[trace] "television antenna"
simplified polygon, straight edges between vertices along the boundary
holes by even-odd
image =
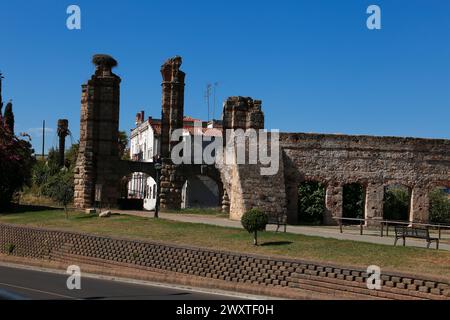
[[[210,118],[210,100],[212,92],[212,85],[208,83],[206,86],[205,95],[204,95],[207,105],[208,114],[207,119],[209,122]]]

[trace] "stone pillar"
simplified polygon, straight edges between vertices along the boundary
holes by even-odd
[[[175,165],[168,159],[163,159],[161,174],[161,178],[160,205],[162,209],[172,209],[177,210],[181,209],[182,197],[182,190],[184,183],[185,179],[182,173],[182,168]]]
[[[326,192],[326,210],[323,223],[326,225],[336,225],[337,221],[332,218],[342,217],[343,213],[343,185],[337,182],[332,182],[327,185]]]
[[[94,55],[93,62],[96,67],[95,73],[87,83],[82,86],[80,129],[80,143],[75,174],[75,192],[74,203],[77,208],[89,208],[94,205],[96,185],[102,185],[101,200],[103,207],[116,206],[120,194],[119,190],[120,180],[117,170],[120,160],[118,146],[119,115],[120,85],[121,79],[111,71],[117,64],[116,60],[107,55]]]
[[[415,186],[412,191],[411,199],[410,214],[410,221],[418,222],[423,223],[429,223],[429,193],[427,187]]]
[[[365,213],[365,219],[374,219],[383,220],[384,195],[384,185],[379,183],[368,183],[366,190]]]
[[[182,57],[177,56],[166,61],[161,68],[161,74],[163,79],[162,86],[162,105],[161,128],[161,158],[170,158],[171,147],[178,142],[171,142],[170,138],[173,131],[180,128],[183,128],[184,108],[184,99],[185,73],[180,70],[182,62]]]
[[[183,128],[185,73],[180,70],[182,62],[182,58],[177,56],[166,61],[161,68],[161,74],[163,79],[162,86],[161,146],[162,169],[161,176],[161,208],[166,209],[180,209],[182,201],[182,188],[185,180],[180,169],[171,162],[171,150],[178,142],[171,142],[171,136],[174,130]]]
[[[57,132],[59,139],[59,157],[58,161],[59,163],[59,167],[63,167],[65,164],[65,140],[67,136],[69,133],[68,124],[68,120],[66,119],[59,119],[57,123]]]

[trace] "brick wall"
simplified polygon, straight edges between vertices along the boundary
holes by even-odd
[[[363,270],[283,258],[243,254],[191,247],[178,246],[154,242],[136,241],[125,239],[104,237],[80,233],[41,229],[5,224],[0,224],[0,253],[16,256],[54,261],[94,263],[102,262],[113,265],[133,266],[137,270],[150,268],[155,270],[176,272],[181,274],[274,288],[287,287],[306,291],[350,298],[419,299],[450,299],[450,285],[449,281],[401,274],[382,274],[382,291],[368,290],[365,282],[368,276]]]

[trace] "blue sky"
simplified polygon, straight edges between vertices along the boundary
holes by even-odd
[[[185,114],[200,118],[208,118],[204,92],[207,82],[218,82],[216,118],[220,117],[221,104],[228,96],[241,95],[263,100],[267,127],[294,132],[312,132],[449,138],[450,98],[450,0],[398,0],[394,1],[336,0],[249,1],[242,0],[212,1],[176,0],[130,1],[79,0],[1,1],[0,5],[0,67],[6,78],[3,89],[4,102],[13,99],[16,118],[16,131],[31,132],[36,150],[41,148],[39,128],[45,118],[50,128],[47,134],[47,146],[56,145],[55,125],[58,118],[68,118],[75,141],[79,138],[79,123],[81,84],[87,81],[94,69],[90,61],[94,53],[109,53],[119,61],[116,73],[122,77],[120,128],[128,131],[133,125],[135,113],[144,108],[148,116],[160,117],[161,91],[160,65],[169,57],[180,54],[184,60],[183,69],[187,74]],[[72,4],[80,5],[82,13],[82,31],[71,31],[66,28],[66,8]],[[382,12],[382,30],[371,31],[366,28],[366,8],[372,4],[380,5]]]

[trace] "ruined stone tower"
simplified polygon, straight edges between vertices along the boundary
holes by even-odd
[[[171,162],[171,152],[172,148],[177,142],[170,142],[172,132],[177,129],[183,128],[185,73],[180,70],[182,62],[182,58],[177,56],[168,60],[161,66],[162,84],[162,98],[161,151],[162,164],[161,181],[161,208],[178,209],[181,207],[181,192],[184,180],[180,169]]]
[[[79,208],[86,208],[94,206],[96,187],[101,196],[101,202],[104,207],[115,206],[119,197],[119,191],[117,171],[120,162],[118,148],[119,113],[120,87],[121,79],[111,71],[117,64],[116,60],[109,55],[94,55],[93,62],[96,67],[95,73],[87,83],[82,86],[79,154],[75,171],[75,206]]]
[[[161,68],[161,74],[163,79],[162,86],[162,99],[161,148],[161,158],[170,158],[170,153],[174,142],[170,142],[170,136],[175,129],[183,128],[184,102],[185,73],[180,70],[182,62],[182,57],[177,56],[166,61]]]
[[[264,115],[262,111],[261,106],[262,102],[259,100],[254,100],[248,97],[242,97],[229,97],[224,104],[223,113],[223,126],[224,130],[229,129],[256,129],[254,130],[264,129]]]

